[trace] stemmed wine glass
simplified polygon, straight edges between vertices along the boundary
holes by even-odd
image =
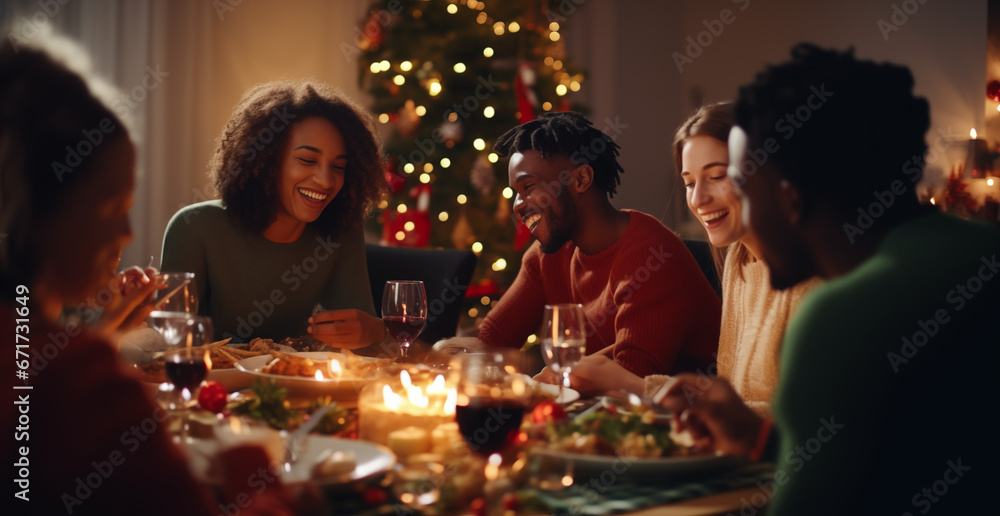
[[[563,403],[564,398],[564,387],[569,385],[569,375],[572,368],[578,363],[586,351],[586,323],[582,305],[578,304],[545,305],[545,310],[541,335],[542,341],[542,353],[544,361],[559,377],[559,389],[557,402]]]
[[[484,353],[469,353],[456,355],[452,360],[451,368],[458,372],[456,412],[456,421],[463,439],[476,454],[487,459],[486,479],[492,481],[498,478],[502,461],[502,454],[509,446],[517,441],[529,394],[525,378],[521,373],[522,356],[519,349],[495,349]]]
[[[178,408],[182,411],[181,432],[182,439],[186,438],[187,416],[186,408],[191,399],[195,398],[199,386],[206,377],[210,368],[210,361],[207,357],[208,351],[203,347],[211,342],[213,337],[211,318],[195,316],[181,312],[167,312],[155,311],[150,314],[149,322],[151,326],[162,334],[168,347],[163,354],[164,368],[172,386],[169,404],[174,410]]]
[[[427,303],[423,281],[411,281],[391,280],[386,282],[384,289],[382,301],[382,319],[390,334],[396,339],[400,346],[401,359],[406,361],[410,345],[422,331],[426,322],[427,310]]]

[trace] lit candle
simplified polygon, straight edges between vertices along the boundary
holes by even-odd
[[[985,178],[987,170],[987,154],[988,156],[987,142],[982,139],[978,139],[976,130],[973,128],[970,132],[969,148],[964,173],[964,177],[971,178]]]

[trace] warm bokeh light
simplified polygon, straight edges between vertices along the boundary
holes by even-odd
[[[458,12],[458,8],[457,5],[453,4],[449,4],[446,9],[449,14],[454,14]]]
[[[564,96],[567,92],[567,88],[565,85],[561,84],[556,86],[556,91],[557,95],[562,96]]]
[[[406,163],[403,168],[404,172],[408,174],[413,173],[415,169],[414,165],[411,163]]]
[[[422,173],[419,177],[419,181],[424,184],[430,183],[431,179],[431,178],[430,174],[426,173]]]
[[[381,70],[380,64],[378,62],[374,62],[370,65],[370,69],[372,73],[379,73]]]
[[[468,313],[469,315],[469,317],[474,318],[478,316],[478,312],[479,313],[477,308],[471,308]]]
[[[553,32],[550,32],[549,36],[550,40],[554,42],[559,41],[560,37],[560,36],[559,32]]]
[[[497,22],[493,25],[494,33],[497,35],[503,35],[505,31],[505,27],[503,22]]]
[[[486,57],[492,57],[494,54],[494,50],[490,47],[485,47],[483,51],[483,55]]]
[[[987,180],[987,184],[988,186],[992,186],[994,185],[994,181],[992,178],[988,178]]]
[[[383,113],[379,115],[379,119],[380,123],[388,123],[389,121],[389,115],[384,113]]]
[[[503,270],[506,268],[507,264],[506,260],[503,258],[501,258],[497,260],[497,261],[493,263],[492,268],[494,271],[498,271],[498,272]]]
[[[560,27],[558,23],[553,21],[554,22],[551,22],[549,26],[549,30],[555,32],[559,31]]]
[[[416,107],[415,111],[417,115],[422,117],[422,116],[426,115],[426,107],[421,105]]]
[[[460,204],[465,204],[468,200],[466,195],[464,194],[459,194],[456,199],[457,203]]]
[[[970,130],[970,138],[972,139],[976,139],[977,137],[977,133],[975,129],[974,128]]]
[[[458,62],[460,63],[456,63],[453,67],[453,70],[457,73],[463,73],[466,71],[466,67],[464,63]]]
[[[562,69],[564,63],[560,60],[556,60],[552,62],[552,66],[554,70],[558,70]]]
[[[433,171],[434,166],[430,163],[428,162],[423,165],[423,171],[428,173]]]
[[[447,212],[443,211],[438,214],[438,218],[440,222],[445,222],[449,219],[449,215]]]
[[[404,61],[400,63],[400,69],[405,72],[409,71],[411,70],[413,65],[411,61]]]
[[[532,334],[528,336],[527,341],[529,343],[535,343],[537,340],[537,335],[533,334]]]
[[[483,113],[486,118],[492,118],[495,114],[495,109],[491,106],[486,106],[488,107],[484,108]]]
[[[435,96],[441,93],[442,88],[440,82],[435,79],[430,82],[428,88],[430,96]]]
[[[405,239],[405,232],[401,231],[397,231],[395,234],[395,237],[397,241],[401,241]]]
[[[380,71],[387,71],[389,70],[391,65],[390,64],[388,60],[383,60],[379,63],[380,67]]]
[[[488,156],[488,160],[492,163],[496,163],[500,159],[499,158],[498,154],[494,153],[491,152]]]
[[[513,190],[509,187],[505,187],[502,192],[503,197],[507,199],[508,199],[512,198],[513,194]]]
[[[397,207],[397,212],[401,214],[406,213],[407,211],[407,207],[406,205],[401,203]]]
[[[442,158],[440,161],[440,165],[442,168],[446,168],[450,167],[451,163],[450,159],[448,158]]]
[[[393,79],[393,83],[400,86],[404,84],[405,82],[405,77],[401,75],[396,75]]]
[[[543,110],[548,111],[552,109],[552,104],[549,102],[547,101],[542,104],[542,106]]]
[[[413,231],[415,228],[415,223],[412,221],[407,221],[404,225],[404,230],[407,231]]]
[[[485,149],[486,145],[485,146],[485,141],[481,138],[477,138],[473,143],[474,148],[481,151]]]
[[[520,29],[520,25],[515,21],[516,22],[511,22],[508,26],[508,30],[512,33],[517,33]]]
[[[569,86],[570,90],[575,92],[580,90],[581,86],[579,82],[577,81],[572,81]]]
[[[481,253],[483,249],[483,245],[482,243],[477,241],[472,244],[471,249],[474,253]]]
[[[483,296],[480,301],[482,305],[487,306],[490,304],[491,300],[488,296]]]

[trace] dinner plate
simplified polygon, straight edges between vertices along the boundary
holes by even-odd
[[[311,480],[322,487],[338,485],[366,479],[387,472],[396,465],[396,457],[388,448],[368,442],[317,435],[309,435],[304,438],[304,448],[300,453],[299,458],[288,471],[281,471],[282,481],[288,483],[299,483]],[[190,439],[180,447],[187,453],[189,466],[196,476],[208,482],[217,484],[222,482],[218,469],[218,463],[215,456],[219,449],[219,441],[212,439]],[[313,476],[313,468],[331,453],[339,451],[354,454],[356,467],[350,472],[337,475]]]
[[[559,396],[559,387],[555,385],[536,381],[529,376],[524,374],[519,374],[529,387],[533,387],[556,398],[556,402],[563,404],[569,403],[575,401],[580,398],[579,392],[571,388],[564,388],[562,396]]]
[[[315,378],[272,374],[262,372],[263,368],[274,359],[271,355],[263,355],[242,360],[235,364],[236,368],[247,373],[254,379],[260,378],[272,380],[280,387],[287,389],[290,396],[305,397],[330,396],[333,400],[341,401],[356,400],[362,388],[370,382],[370,378],[349,377],[316,379]],[[341,353],[329,352],[298,352],[291,355],[318,360],[329,360],[335,358],[344,361],[347,357]],[[379,361],[379,359],[360,357],[365,361]]]
[[[609,476],[638,483],[657,483],[666,480],[690,479],[731,469],[747,464],[748,458],[729,455],[703,455],[656,458],[629,458],[617,456],[592,455],[551,450],[541,449],[532,451],[552,466],[568,470],[571,466],[576,483],[582,485],[589,482],[588,478],[599,478],[602,482]]]

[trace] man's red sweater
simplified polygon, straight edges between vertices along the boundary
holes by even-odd
[[[609,356],[636,375],[666,374],[707,368],[714,360],[720,330],[721,302],[682,241],[659,221],[648,214],[624,209],[631,217],[625,234],[608,248],[593,255],[583,254],[571,241],[554,254],[543,254],[537,241],[524,254],[520,271],[514,282],[480,325],[480,339],[490,346],[521,347],[530,334],[540,330],[545,304],[582,303],[588,321],[587,354],[592,354],[612,345]]]

